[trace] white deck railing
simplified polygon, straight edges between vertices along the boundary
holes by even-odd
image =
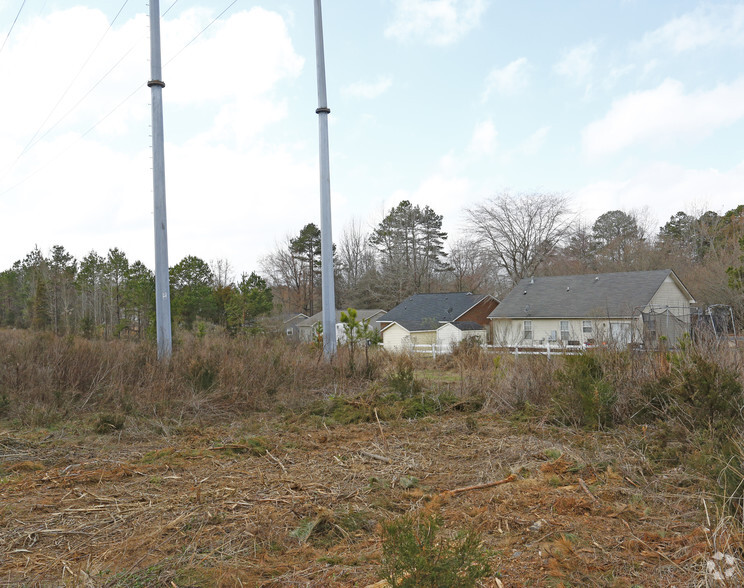
[[[515,356],[524,355],[545,355],[549,358],[553,355],[573,355],[582,353],[592,347],[585,344],[575,345],[552,344],[549,342],[543,345],[509,346],[491,345],[482,345],[481,347],[486,350],[497,352],[514,354]],[[446,354],[451,352],[451,348],[450,344],[426,344],[406,345],[405,349],[414,353],[419,354],[430,355],[434,358],[442,354]],[[383,343],[379,344],[384,347]]]

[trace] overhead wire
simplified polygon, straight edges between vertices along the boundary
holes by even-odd
[[[21,5],[16,15],[6,36],[3,42],[2,46],[0,46],[0,54],[1,54],[14,28],[23,9],[26,3],[26,0],[23,0]]]
[[[19,158],[47,136],[76,109],[123,61],[137,46],[138,43],[129,48],[129,49],[99,80],[95,82],[83,96],[70,108],[51,126],[40,136],[23,151],[19,156]]]
[[[173,7],[177,4],[179,0],[174,0],[174,2],[160,15],[163,16],[163,17],[167,15]]]
[[[103,41],[111,30],[126,6],[129,0],[124,0],[124,2],[110,23],[106,30],[100,38],[60,97],[57,101],[44,120],[24,147],[16,159],[18,159],[39,141],[34,141],[49,120],[57,109],[99,48]],[[59,120],[42,135],[39,140],[43,138],[65,118],[66,115]],[[102,80],[103,78],[82,98],[84,99]],[[109,70],[106,75],[110,74]],[[75,106],[79,105],[78,101]]]
[[[142,90],[142,85],[138,85],[132,92],[105,115],[78,137],[73,142],[66,146],[39,167],[17,182],[0,193],[0,197],[22,185],[58,159],[63,155],[69,152],[70,148],[78,143],[118,110],[122,106],[127,102],[138,92]]]
[[[234,0],[208,24],[194,37],[187,43],[175,54],[167,61],[164,63],[163,68],[170,63],[175,59],[187,48],[195,41],[218,20],[234,5],[236,4],[238,0]]]
[[[5,195],[25,183],[63,155],[69,153],[71,147],[79,142],[112,115],[133,97],[142,87],[139,83],[138,86],[112,109],[72,142],[46,162],[13,185],[0,192],[0,196]],[[181,53],[204,33],[232,7],[236,4],[238,0],[232,0],[228,6],[224,9],[197,34],[172,56],[164,65],[168,64],[175,60]],[[121,58],[117,62],[71,109],[36,141],[34,145],[40,141],[81,103],[119,64],[136,46],[135,45]],[[175,0],[169,9],[173,7],[179,0]]]

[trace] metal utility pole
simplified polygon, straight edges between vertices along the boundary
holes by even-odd
[[[155,246],[156,315],[158,358],[167,360],[171,357],[172,351],[171,316],[169,281],[166,207],[165,190],[164,147],[162,91],[165,85],[162,79],[160,32],[160,15],[159,0],[150,0],[151,79],[147,84],[151,89],[153,172]]]
[[[321,240],[322,314],[324,353],[328,361],[336,354],[336,333],[333,253],[330,190],[329,152],[328,129],[328,115],[330,111],[327,105],[321,0],[314,0],[318,100],[319,105],[315,112],[319,115],[320,192],[321,208]]]

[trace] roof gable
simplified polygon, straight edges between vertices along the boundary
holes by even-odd
[[[516,318],[531,317],[560,318],[603,317],[630,317],[649,303],[667,277],[672,276],[674,282],[689,300],[693,301],[687,290],[671,269],[663,270],[528,278],[522,279],[488,318]]]
[[[379,316],[385,313],[385,309],[357,309],[357,320],[361,320],[372,319],[379,322]],[[300,327],[312,327],[317,323],[322,321],[322,311],[321,311],[302,321],[297,325]],[[340,322],[340,317],[342,312],[346,312],[346,309],[342,310],[336,310],[335,319],[336,324]]]
[[[467,292],[458,292],[456,293],[422,294],[417,294],[410,296],[383,316],[379,318],[379,322],[394,322],[409,325],[416,331],[427,330],[433,330],[439,328],[441,322],[452,322],[489,296],[490,295],[477,295]]]

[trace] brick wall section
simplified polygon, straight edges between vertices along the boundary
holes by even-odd
[[[498,301],[489,297],[480,302],[457,319],[459,321],[473,321],[485,327],[489,325],[488,315],[499,305]]]

